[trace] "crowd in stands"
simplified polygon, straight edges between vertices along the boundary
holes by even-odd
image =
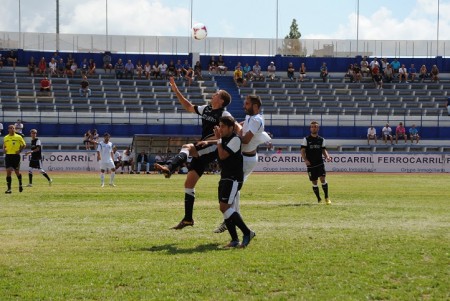
[[[407,132],[403,122],[399,122],[394,133],[388,122],[381,130],[381,138],[386,145],[389,141],[392,146],[394,143],[397,144],[399,139],[403,139],[406,144],[409,138],[412,144],[415,141],[418,145],[420,138],[419,131],[414,123]],[[367,143],[369,146],[372,139],[376,144],[378,140],[376,128],[372,124],[367,131]]]

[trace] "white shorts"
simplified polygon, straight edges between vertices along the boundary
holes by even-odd
[[[258,161],[258,156],[256,153],[255,155],[250,157],[250,156],[243,155],[243,164],[244,178],[244,182],[245,182],[254,169]]]
[[[100,162],[100,170],[116,169],[115,168],[114,162],[110,161],[108,162]]]

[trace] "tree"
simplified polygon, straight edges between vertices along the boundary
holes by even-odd
[[[285,36],[283,43],[282,49],[281,53],[285,55],[298,56],[305,56],[306,54],[306,49],[302,49],[300,40],[301,36],[296,19],[294,18],[291,24],[289,34]]]

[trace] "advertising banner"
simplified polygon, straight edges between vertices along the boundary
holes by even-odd
[[[43,159],[43,168],[47,171],[62,171],[66,172],[73,171],[99,171],[99,164],[97,160],[96,152],[92,151],[80,152],[73,152],[57,151],[53,152],[47,151],[42,151]],[[21,165],[21,170],[29,170],[29,156],[23,155]]]

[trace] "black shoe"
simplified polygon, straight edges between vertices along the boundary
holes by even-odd
[[[172,229],[179,230],[180,230],[188,226],[191,226],[191,228],[194,224],[194,220],[188,221],[186,220],[182,220],[179,224],[173,227]]]
[[[248,246],[250,242],[256,235],[256,233],[254,231],[250,230],[250,234],[248,235],[244,235],[243,238],[242,242],[240,246],[242,248],[244,248]]]
[[[9,189],[5,191],[5,194],[10,194],[13,192]]]
[[[22,192],[23,191],[23,187],[21,186],[19,186],[19,192]]]

